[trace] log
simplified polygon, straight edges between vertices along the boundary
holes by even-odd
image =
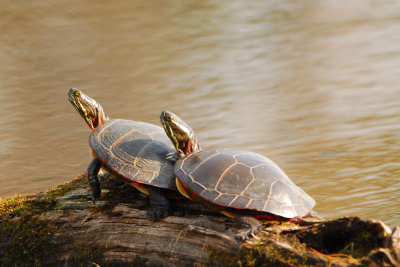
[[[300,226],[289,223],[264,223],[262,231],[255,238],[245,242],[239,242],[234,237],[238,230],[234,220],[185,199],[173,199],[171,216],[155,222],[146,219],[146,211],[148,207],[148,197],[130,186],[106,174],[101,178],[102,198],[94,204],[90,200],[90,189],[85,174],[68,183],[47,191],[36,194],[9,198],[0,202],[0,266],[262,266],[400,266],[400,231],[397,227],[391,230],[382,222],[374,220],[365,220],[358,217],[348,217],[321,221],[311,226]]]

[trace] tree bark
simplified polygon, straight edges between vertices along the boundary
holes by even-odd
[[[44,193],[6,200],[0,202],[1,225],[0,232],[0,263],[4,266],[14,265],[39,266],[158,266],[258,266],[262,265],[283,266],[400,266],[400,232],[397,227],[392,231],[382,222],[351,217],[323,221],[311,226],[299,226],[287,223],[268,223],[263,225],[263,230],[257,235],[258,239],[252,239],[246,242],[238,242],[234,237],[238,230],[234,221],[187,199],[172,199],[172,211],[169,217],[155,222],[146,219],[146,210],[148,206],[148,197],[134,188],[106,175],[101,181],[102,197],[93,205],[90,197],[92,193],[84,175],[70,183]]]

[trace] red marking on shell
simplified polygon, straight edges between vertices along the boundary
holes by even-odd
[[[117,174],[128,181],[130,181],[132,180],[128,178],[124,175],[119,172],[117,172]]]
[[[295,223],[299,225],[304,225],[304,223],[303,223],[299,220],[296,218],[292,218],[287,221]]]
[[[198,194],[195,192],[193,192],[192,195],[194,197]]]
[[[265,214],[259,214],[261,215],[257,215],[253,218],[260,219],[269,220],[278,221],[283,222],[281,221],[286,221],[285,219],[269,215]]]
[[[183,183],[183,187],[186,188],[187,188],[187,184],[185,183]]]
[[[102,158],[101,160],[104,165],[105,161],[104,158],[103,160]]]

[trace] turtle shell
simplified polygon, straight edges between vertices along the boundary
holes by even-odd
[[[315,206],[315,201],[306,193],[292,182],[290,178],[272,161],[265,157],[259,154],[245,151],[229,150],[207,150],[198,152],[178,160],[174,168],[175,173],[185,189],[189,187],[190,197],[200,197],[204,200],[217,205],[238,209],[246,209],[266,212],[286,218],[290,218],[306,215]]]
[[[163,128],[148,123],[131,121],[129,120],[116,119],[105,122],[101,127],[96,127],[89,137],[89,143],[92,149],[98,157],[102,160],[103,164],[107,169],[123,178],[133,181],[163,188],[173,189],[176,188],[175,182],[174,163],[166,159],[166,154],[175,151]]]

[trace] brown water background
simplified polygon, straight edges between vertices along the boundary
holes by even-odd
[[[131,119],[159,124],[159,114],[164,109],[177,113],[195,129],[204,148],[234,148],[258,152],[276,161],[291,178],[317,201],[316,211],[326,218],[353,215],[383,220],[391,226],[400,224],[400,2],[376,0],[278,1],[193,1],[180,0],[163,1],[0,1],[0,197],[37,192],[68,181],[85,170],[90,160],[88,141],[90,130],[67,100],[67,92],[70,87],[77,87],[101,103],[109,117]]]

